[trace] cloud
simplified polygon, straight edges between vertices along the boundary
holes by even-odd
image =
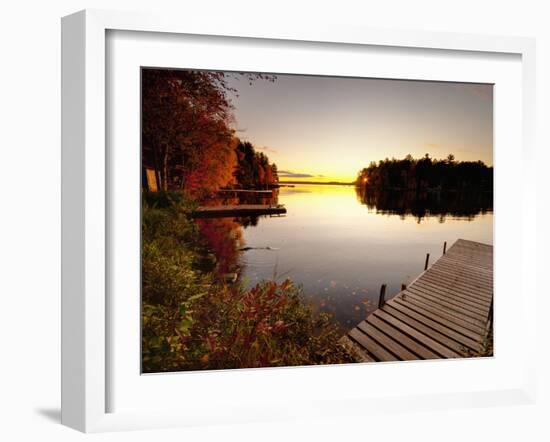
[[[297,173],[289,171],[280,170],[279,172],[278,170],[278,175],[281,179],[281,177],[286,178],[312,178],[316,176],[310,174],[304,173]]]
[[[264,146],[260,147],[256,147],[256,150],[262,151],[270,153],[276,154],[279,152],[275,149],[271,148],[267,146]]]

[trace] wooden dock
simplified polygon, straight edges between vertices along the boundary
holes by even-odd
[[[286,208],[282,205],[223,205],[219,206],[199,206],[192,216],[198,218],[221,217],[255,216],[282,214],[286,213]]]
[[[390,300],[384,303],[382,290],[378,309],[342,338],[342,342],[353,350],[360,360],[365,362],[453,358],[465,357],[477,353],[488,330],[492,325],[493,279],[493,246],[460,239],[430,267],[421,274],[416,280]]]
[[[250,194],[264,196],[272,196],[273,194],[273,190],[267,190],[245,189],[221,189],[217,191],[219,192],[217,193],[228,193],[237,195],[238,194]]]

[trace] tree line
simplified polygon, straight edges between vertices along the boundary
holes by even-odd
[[[491,191],[493,187],[493,168],[480,161],[456,161],[454,155],[450,154],[444,160],[433,159],[427,153],[424,157],[417,159],[408,154],[404,159],[387,158],[378,162],[371,162],[369,166],[359,171],[356,182],[357,187],[396,190],[466,190],[470,189],[474,190]]]
[[[228,81],[230,75],[237,76],[250,84],[259,79],[274,81],[274,77],[261,74],[230,74],[221,72],[160,69],[142,69],[142,183],[145,190],[182,191],[193,197],[200,197],[211,194],[224,187],[260,188],[272,185],[278,181],[277,169],[262,152],[257,152],[251,143],[239,140],[233,127],[234,119],[231,94],[238,94]]]
[[[235,173],[235,177],[238,184],[244,188],[267,188],[278,182],[278,175],[276,163],[271,164],[268,157],[262,152],[257,152],[254,147],[250,142],[239,142],[237,146],[237,165]]]

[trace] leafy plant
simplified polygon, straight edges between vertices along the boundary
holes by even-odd
[[[340,333],[327,314],[315,314],[311,306],[304,302],[301,287],[297,287],[289,279],[281,283],[265,281],[248,290],[238,285],[228,286],[214,274],[215,263],[195,224],[189,216],[194,204],[183,197],[163,193],[154,196],[145,195],[143,199],[142,232],[142,370],[148,372],[321,364],[353,362],[353,356],[339,343]]]

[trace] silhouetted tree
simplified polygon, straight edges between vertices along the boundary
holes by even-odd
[[[277,167],[275,164],[270,164],[269,159],[263,152],[257,152],[249,141],[244,142],[239,142],[237,146],[237,167],[235,171],[235,177],[237,182],[242,188],[257,189],[270,187],[278,182]]]
[[[482,162],[456,161],[454,155],[450,154],[443,160],[433,159],[427,154],[418,160],[409,155],[400,160],[394,158],[382,160],[377,163],[371,162],[368,167],[360,170],[355,184],[359,187],[385,189],[415,190],[420,191],[429,189],[450,190],[470,190],[491,191],[493,186],[493,168],[486,165]]]

